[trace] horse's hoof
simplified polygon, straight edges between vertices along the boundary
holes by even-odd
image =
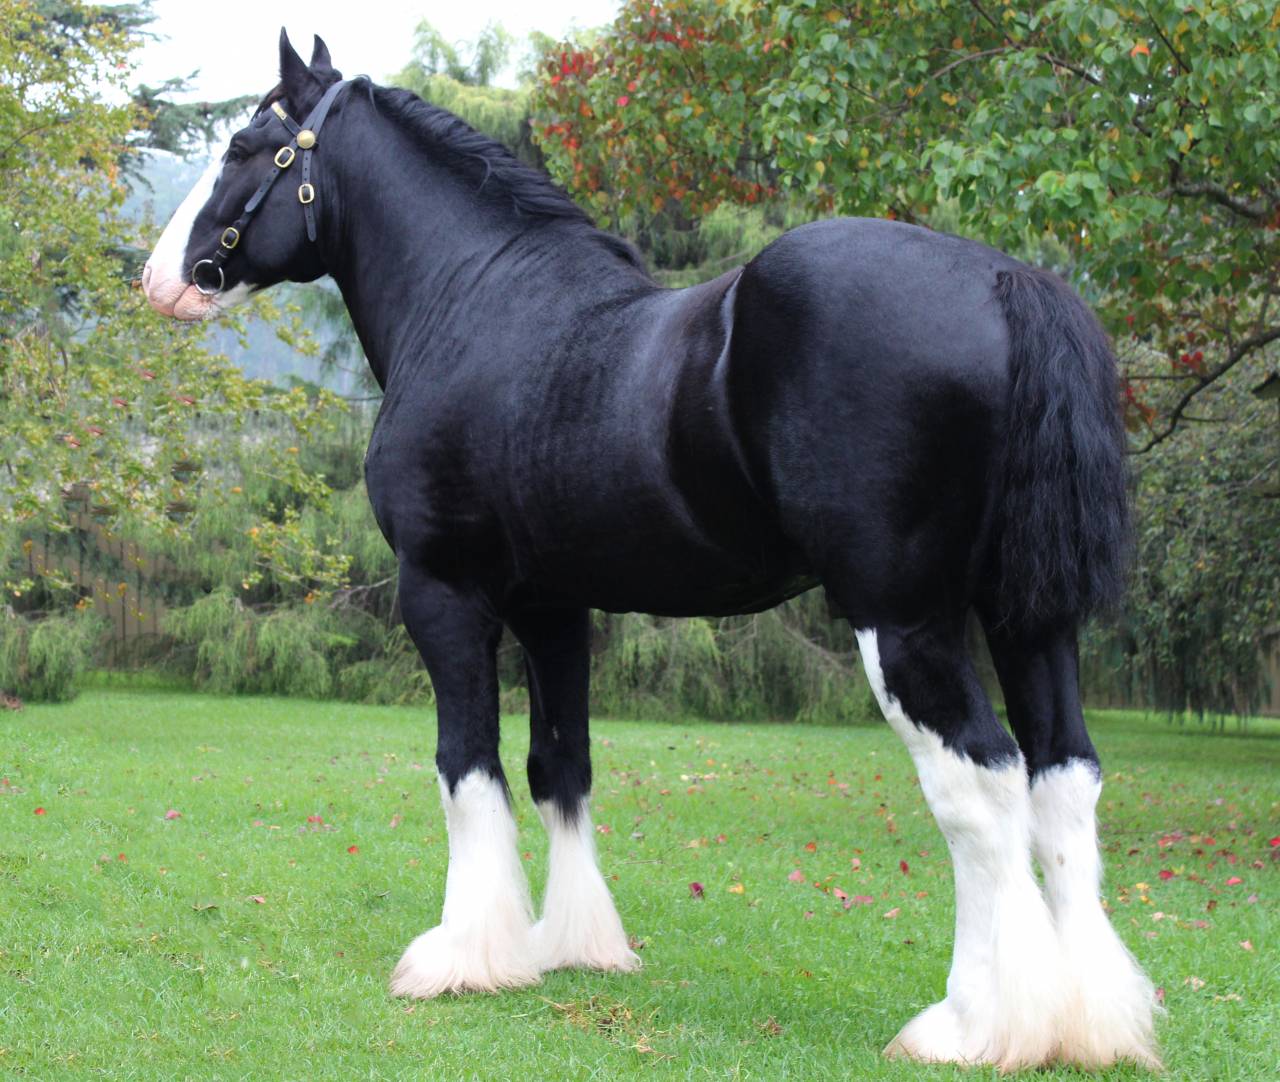
[[[394,996],[429,998],[447,993],[484,992],[488,993],[537,983],[541,978],[526,935],[521,941],[500,946],[476,936],[468,938],[453,932],[446,925],[440,925],[418,937],[410,944],[394,970],[390,982],[390,993]]]
[[[568,927],[552,928],[546,918],[534,924],[531,934],[534,957],[540,970],[544,972],[558,969],[579,968],[610,972],[634,972],[641,967],[641,959],[630,948],[619,923],[618,928],[599,935],[583,935]]]

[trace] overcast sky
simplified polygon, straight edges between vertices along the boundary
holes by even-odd
[[[321,36],[329,47],[336,67],[349,77],[364,74],[380,82],[404,66],[410,57],[414,28],[425,17],[450,40],[472,40],[489,20],[500,23],[516,36],[520,51],[528,34],[535,29],[560,38],[571,29],[605,25],[616,16],[618,0],[541,0],[537,3],[502,0],[387,2],[383,0],[361,0],[343,5],[286,0],[264,3],[260,0],[152,0],[156,20],[149,29],[159,38],[142,48],[134,81],[155,85],[166,77],[200,71],[194,82],[194,98],[212,100],[265,92],[275,84],[278,67],[277,37],[281,24],[287,27],[292,42],[305,59],[309,57],[313,33]],[[499,82],[514,86],[514,69]]]

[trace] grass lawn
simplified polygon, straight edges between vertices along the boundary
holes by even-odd
[[[593,726],[599,851],[627,929],[642,942],[643,971],[629,976],[557,972],[531,991],[413,1003],[388,999],[385,981],[404,946],[439,918],[447,849],[433,768],[434,724],[424,711],[154,692],[96,691],[71,704],[0,715],[0,1070],[37,1079],[572,1079],[655,1078],[950,1079],[994,1073],[887,1063],[878,1052],[906,1019],[942,994],[951,946],[952,893],[946,849],[924,805],[908,757],[888,729],[599,721]],[[1280,817],[1280,724],[1259,721],[1247,735],[1218,735],[1115,712],[1093,720],[1106,774],[1102,819],[1110,901],[1119,931],[1163,990],[1168,1013],[1161,1030],[1170,1079],[1280,1079],[1280,958],[1276,944]],[[505,719],[504,749],[535,898],[545,877],[545,842],[523,780],[524,718]],[[1105,1077],[1141,1077],[1126,1067]],[[1068,1070],[1039,1077],[1083,1078]]]

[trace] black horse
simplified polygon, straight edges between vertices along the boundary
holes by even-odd
[[[1060,280],[976,243],[885,220],[830,220],[791,231],[745,266],[707,284],[673,292],[656,286],[629,245],[602,232],[550,181],[450,114],[403,91],[340,78],[320,40],[308,65],[281,35],[281,80],[170,222],[143,276],[148,298],[165,315],[200,319],[276,281],[334,277],[385,397],[368,450],[365,476],[377,521],[398,558],[402,616],[428,667],[438,702],[438,770],[451,850],[441,924],[412,942],[392,977],[393,993],[414,996],[518,986],[563,965],[626,970],[638,965],[597,865],[589,816],[589,607],[677,615],[758,612],[819,583],[856,629],[865,668],[887,719],[907,744],[954,861],[957,900],[954,960],[945,998],[908,1023],[887,1051],[920,1059],[1021,1066],[1061,1060],[1096,1067],[1124,1058],[1155,1065],[1152,989],[1103,914],[1094,815],[1101,777],[1079,704],[1075,631],[1086,615],[1119,595],[1127,522],[1114,357],[1092,314]],[[505,624],[525,648],[531,699],[530,788],[552,839],[543,919],[534,924],[500,759],[495,648]],[[970,610],[981,616],[1005,695],[1013,737],[999,723],[965,652],[963,630]]]

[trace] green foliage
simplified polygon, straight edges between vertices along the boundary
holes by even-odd
[[[0,690],[30,701],[61,702],[73,699],[79,692],[81,679],[92,660],[102,633],[101,622],[91,614],[79,612],[30,620],[14,613],[12,609],[4,608],[0,610]]]
[[[1133,579],[1128,602],[1118,624],[1093,630],[1088,637],[1089,671],[1100,690],[1177,715],[1189,710],[1202,717],[1253,713],[1263,698],[1267,678],[1260,649],[1263,633],[1280,625],[1280,501],[1273,496],[1280,474],[1274,403],[1254,400],[1242,373],[1234,373],[1216,385],[1209,404],[1222,421],[1190,425],[1177,439],[1160,445],[1137,462],[1135,493],[1137,532]],[[1099,672],[1105,665],[1113,670],[1109,680]]]
[[[414,83],[420,83],[432,76],[444,76],[456,83],[488,88],[493,79],[507,64],[515,39],[499,24],[488,22],[473,43],[449,42],[428,20],[423,19],[416,28],[410,65],[392,81],[397,85],[410,86],[410,82],[402,82],[406,77]],[[464,48],[470,49],[470,59],[464,60],[461,53]]]
[[[350,595],[339,595],[339,603],[327,604],[314,600],[256,610],[243,603],[230,589],[220,589],[169,615],[167,630],[179,648],[174,656],[178,671],[190,677],[197,687],[220,693],[253,693],[393,704],[431,701],[430,685],[418,656],[399,623],[391,624],[350,603]]]
[[[1167,358],[1182,381],[1168,396],[1135,370],[1128,388],[1132,419],[1149,445],[1172,433],[1195,395],[1280,336],[1273,305],[1280,245],[1280,19],[1273,3],[1169,0],[1136,5],[1060,0],[1022,5],[919,0],[841,5],[810,0],[780,3],[629,0],[615,24],[593,44],[562,44],[547,57],[534,96],[535,131],[552,169],[579,197],[620,222],[662,209],[673,199],[693,218],[725,199],[745,203],[783,190],[815,212],[886,215],[932,225],[940,205],[958,230],[1015,252],[1047,235],[1056,242],[1113,333],[1137,336]]]
[[[756,719],[763,717],[824,723],[877,722],[881,716],[854,655],[852,634],[844,622],[830,619],[819,592],[811,592],[769,612],[740,617],[672,619],[633,614],[597,616],[592,679],[593,704],[598,711],[613,715],[668,716],[690,715],[716,719]]]
[[[766,138],[754,94],[760,77],[753,64],[769,17],[764,5],[681,0],[652,4],[644,0],[627,0],[614,24],[601,37],[554,46],[544,59],[531,103],[533,131],[553,173],[594,212],[629,234],[643,228],[649,218],[664,213],[700,218],[725,199],[752,204],[773,193],[772,168],[760,150]]]
[[[324,500],[324,485],[299,467],[298,445],[327,425],[333,396],[296,389],[285,393],[246,379],[225,358],[209,354],[200,327],[179,327],[155,315],[129,283],[137,250],[149,247],[120,209],[127,191],[119,163],[144,120],[127,101],[130,55],[142,40],[136,19],[108,9],[71,2],[53,4],[0,0],[0,519],[30,529],[67,531],[75,514],[91,509],[99,521],[155,537],[176,537],[191,508],[219,493],[212,474],[183,472],[182,464],[217,456],[205,439],[213,417],[235,426],[269,416],[271,435],[256,446],[257,467],[296,499]],[[292,519],[283,513],[261,523],[257,562],[330,583],[341,568],[300,544]],[[6,566],[0,577],[12,587],[22,583]]]

